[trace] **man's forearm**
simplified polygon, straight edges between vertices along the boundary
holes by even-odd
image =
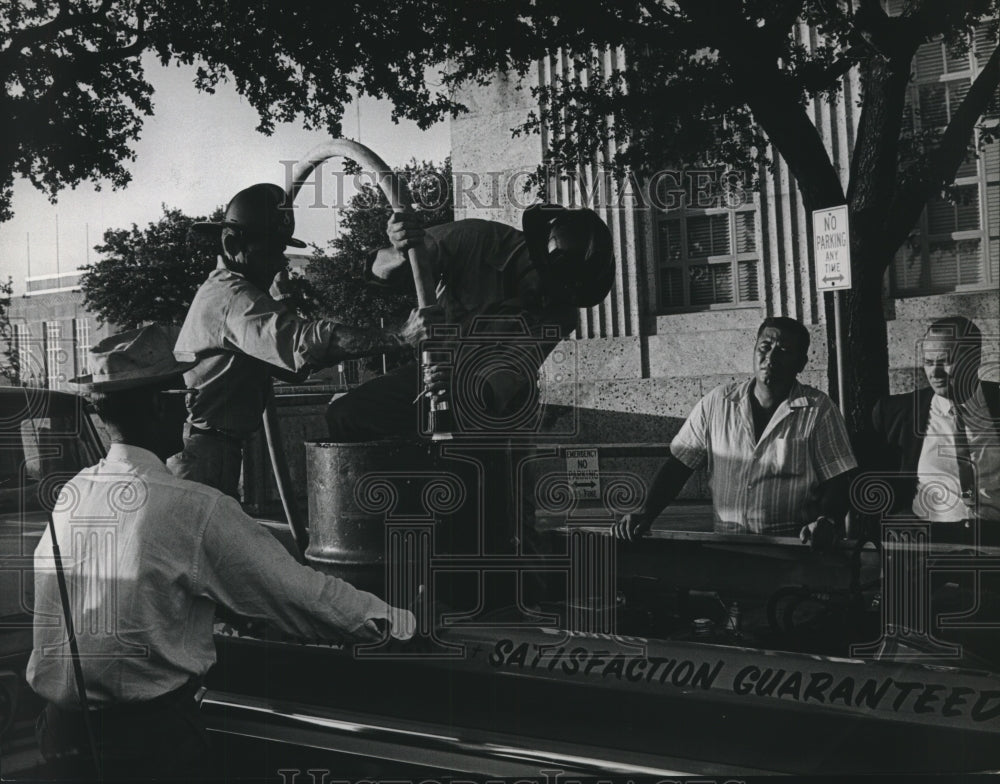
[[[327,347],[327,361],[336,362],[342,359],[350,359],[375,355],[405,347],[407,343],[397,330],[373,327],[363,328],[340,325],[336,325],[332,330]]]
[[[413,284],[413,276],[407,255],[398,251],[393,247],[379,249],[376,253],[370,268],[372,277],[386,285],[402,288]]]
[[[673,456],[670,456],[656,474],[650,486],[646,502],[643,509],[643,513],[650,518],[654,518],[668,505],[676,498],[693,472],[690,468]]]
[[[819,515],[827,517],[838,523],[843,522],[848,508],[849,485],[851,476],[851,471],[832,478],[821,484],[818,490],[819,499],[818,501]]]

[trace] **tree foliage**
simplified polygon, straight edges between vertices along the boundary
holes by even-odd
[[[226,80],[259,112],[258,130],[269,135],[276,123],[300,118],[305,127],[340,135],[344,106],[359,92],[382,95],[395,86],[400,94],[399,113],[420,117],[426,127],[448,103],[422,84],[421,55],[394,49],[402,29],[425,38],[415,17],[408,20],[406,28],[394,26],[411,12],[381,0],[361,4],[344,0],[304,2],[261,0],[248,4],[216,0],[10,0],[0,9],[0,128],[0,221],[10,219],[13,178],[22,176],[53,198],[61,188],[89,181],[123,187],[132,179],[127,167],[145,119],[153,114],[153,93],[140,57],[148,51],[164,65],[172,62],[197,65],[195,88],[209,93]]]
[[[10,311],[13,288],[13,279],[8,277],[6,281],[0,282],[0,377],[4,378],[10,384],[19,385],[21,381],[20,354],[15,343],[14,328],[10,318]]]
[[[18,173],[51,194],[88,179],[126,185],[133,143],[154,107],[139,55],[152,51],[162,63],[197,64],[196,88],[210,92],[228,79],[259,113],[261,132],[270,133],[275,122],[297,119],[339,137],[344,106],[357,93],[390,97],[395,104],[394,117],[408,117],[425,127],[444,116],[466,110],[454,88],[466,82],[487,82],[497,70],[527,74],[537,59],[560,47],[571,60],[566,77],[541,90],[542,122],[559,116],[565,131],[550,146],[561,160],[585,160],[610,137],[616,143],[618,163],[644,171],[708,160],[746,168],[766,158],[769,142],[785,157],[809,204],[821,206],[844,194],[804,104],[809,97],[827,97],[841,88],[837,77],[858,66],[864,79],[863,112],[869,116],[872,101],[889,100],[884,117],[861,123],[877,150],[878,171],[889,168],[910,186],[911,197],[898,199],[892,213],[902,225],[927,195],[951,177],[954,145],[963,153],[971,131],[996,89],[1000,65],[994,55],[952,121],[954,133],[925,146],[920,161],[898,172],[904,90],[913,54],[921,42],[940,34],[959,47],[970,28],[998,10],[998,0],[894,0],[903,14],[889,17],[878,0],[670,0],[636,0],[613,3],[596,0],[487,0],[459,4],[434,0],[348,2],[259,0],[249,5],[210,0],[104,0],[72,4],[62,0],[7,3],[0,24],[7,45],[0,49],[2,144],[0,217],[9,217],[10,184]],[[622,47],[627,66],[600,67],[585,86],[572,78],[573,67],[591,59],[595,47]],[[806,47],[800,20],[819,36],[817,46]]]
[[[319,314],[344,324],[355,326],[377,326],[382,318],[388,325],[402,322],[416,303],[414,293],[399,291],[373,282],[367,274],[370,253],[387,245],[386,224],[391,212],[388,202],[380,190],[366,183],[339,213],[339,236],[329,242],[325,250],[316,248],[307,270]],[[455,220],[451,195],[451,159],[446,159],[443,164],[412,161],[400,170],[420,208],[418,213],[424,226],[431,226]]]
[[[85,307],[101,321],[126,329],[146,323],[181,324],[197,289],[217,263],[218,244],[201,238],[190,231],[192,223],[209,218],[187,216],[179,210],[164,206],[162,217],[142,228],[134,224],[129,229],[109,229],[103,235],[103,243],[94,248],[103,258],[83,269],[81,281]],[[221,219],[221,210],[217,210],[211,220]]]

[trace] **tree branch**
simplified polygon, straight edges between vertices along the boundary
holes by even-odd
[[[790,28],[800,18],[804,5],[804,0],[786,0],[781,9],[775,12],[773,18],[766,23],[762,31],[763,35],[772,41],[772,45],[776,48],[788,39]]]
[[[975,126],[994,97],[1000,82],[1000,45],[994,50],[949,123],[936,148],[927,155],[925,166],[916,161],[902,177],[911,182],[910,187],[897,192],[889,208],[887,224],[888,233],[887,240],[893,250],[904,242],[925,204],[938,190],[952,180],[965,157]],[[906,174],[912,175],[912,180],[906,178]]]
[[[910,65],[919,41],[912,38],[908,48],[895,47],[890,56],[872,56],[863,60],[861,72],[862,105],[853,152],[850,158],[850,176],[847,197],[851,207],[852,232],[877,246],[885,237],[886,209],[896,190],[898,178],[899,143],[907,86],[910,79]]]
[[[669,13],[654,0],[638,0],[639,5],[649,14],[650,23],[632,22],[621,22],[618,27],[635,42],[661,48],[669,47],[672,41],[687,47],[697,47],[698,39],[704,37],[698,26],[682,18],[678,15]]]
[[[59,33],[69,30],[76,26],[89,24],[101,21],[105,18],[112,5],[112,0],[103,0],[96,10],[72,14],[68,12],[68,3],[60,3],[60,10],[53,19],[35,27],[21,29],[12,34],[8,46],[0,51],[0,58],[5,58],[35,44],[54,40]]]
[[[654,18],[661,22],[669,22],[673,20],[673,17],[667,13],[663,7],[655,0],[639,0],[639,5],[649,14],[650,18]]]
[[[923,39],[919,20],[913,16],[905,17],[889,17],[878,0],[861,0],[859,8],[851,24],[855,35],[876,54],[886,60],[905,55],[915,49]]]
[[[93,71],[97,67],[142,54],[146,46],[145,25],[145,10],[141,5],[138,10],[136,29],[132,31],[136,39],[126,46],[115,49],[95,50],[88,50],[78,46],[66,47],[74,51],[75,57],[74,62],[83,68]]]
[[[816,127],[809,118],[799,101],[800,95],[793,82],[780,71],[777,61],[778,52],[767,46],[775,40],[773,34],[766,36],[741,15],[738,8],[722,0],[677,0],[679,6],[692,18],[711,25],[716,32],[713,43],[730,66],[730,76],[743,94],[756,122],[763,128],[768,138],[788,165],[804,198],[807,209],[811,210],[843,202],[844,192],[838,175]]]
[[[915,30],[923,39],[928,39],[938,35],[946,34],[949,30],[959,27],[963,18],[975,8],[975,0],[924,0],[912,18]]]
[[[852,47],[843,53],[839,59],[827,68],[812,74],[805,75],[801,80],[802,88],[811,93],[821,92],[829,88],[853,67],[857,65],[862,55],[862,49],[858,47]]]

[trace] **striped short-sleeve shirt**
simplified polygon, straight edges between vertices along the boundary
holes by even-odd
[[[708,468],[716,532],[779,535],[795,535],[803,525],[817,518],[818,485],[856,467],[844,420],[826,393],[797,382],[773,415],[759,441],[755,440],[750,398],[753,379],[718,386],[700,399],[671,444],[671,454],[691,469]]]

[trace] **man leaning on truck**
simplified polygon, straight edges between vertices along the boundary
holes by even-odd
[[[113,440],[106,458],[72,478],[61,491],[53,512],[53,526],[61,552],[84,686],[100,764],[105,780],[184,779],[211,775],[213,761],[195,698],[202,678],[216,660],[212,625],[217,605],[248,618],[266,619],[283,632],[305,640],[378,641],[386,623],[392,636],[405,639],[414,633],[414,617],[343,581],[301,565],[233,499],[214,488],[173,476],[162,461],[180,448],[183,395],[167,392],[193,364],[193,356],[174,358],[174,332],[155,325],[109,337],[91,349],[92,374],[72,380],[91,397]],[[91,776],[92,761],[53,558],[53,542],[47,530],[34,553],[35,605],[34,643],[26,674],[29,685],[48,702],[36,728],[43,755],[61,773]]]
[[[816,546],[826,546],[843,534],[843,522],[847,507],[847,473],[857,466],[842,416],[826,394],[796,380],[808,358],[809,332],[801,322],[787,317],[769,317],[760,325],[754,348],[754,375],[747,380],[720,385],[701,398],[670,445],[671,455],[653,480],[643,512],[627,514],[612,526],[615,536],[632,541],[647,533],[659,512],[673,501],[695,469],[708,468],[713,505],[716,532],[798,536]]]

